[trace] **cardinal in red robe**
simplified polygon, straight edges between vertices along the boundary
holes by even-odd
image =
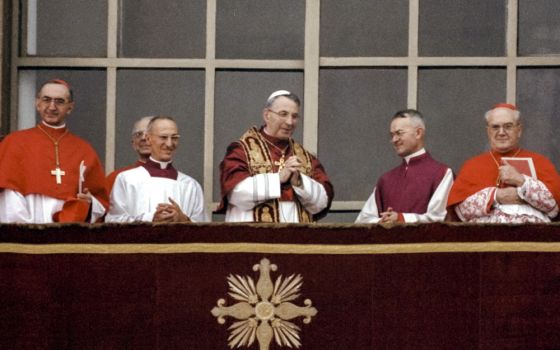
[[[89,143],[69,132],[64,121],[73,109],[74,103],[70,85],[64,81],[56,79],[43,84],[36,98],[36,108],[42,120],[36,127],[11,133],[0,144],[0,222],[37,223],[64,222],[94,222],[103,216],[108,205],[108,199],[104,184],[104,171],[98,156]]]
[[[451,190],[448,200],[448,211],[456,215],[461,221],[472,222],[506,223],[549,222],[558,215],[558,204],[560,200],[560,177],[553,164],[545,156],[522,149],[519,144],[522,132],[520,114],[516,106],[503,103],[497,105],[486,113],[487,129],[491,150],[475,157],[465,162]]]

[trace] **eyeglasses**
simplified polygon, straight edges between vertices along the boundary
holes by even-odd
[[[145,137],[147,135],[146,131],[137,131],[132,133],[133,138],[137,138],[137,139]]]
[[[174,143],[178,142],[180,138],[180,135],[152,135],[158,138],[163,142],[168,142],[166,141],[170,140]]]
[[[49,105],[54,102],[55,106],[59,107],[64,105],[68,103],[69,102],[62,98],[54,98],[47,96],[44,96],[40,97],[41,104],[42,103]]]
[[[493,132],[498,132],[502,129],[506,132],[510,132],[520,124],[517,123],[507,123],[503,124],[491,124],[487,125],[488,129],[489,129]]]
[[[300,118],[300,115],[296,113],[293,113],[291,114],[287,111],[280,111],[278,112],[271,109],[267,108],[269,111],[283,118],[286,118],[291,115],[292,116],[292,118],[296,119]]]
[[[411,131],[412,130],[397,130],[397,131],[389,133],[390,139],[393,139],[395,136],[400,139],[402,136]]]

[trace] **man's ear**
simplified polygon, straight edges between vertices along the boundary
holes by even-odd
[[[265,122],[266,125],[268,122],[269,116],[269,112],[267,108],[264,108],[262,113],[263,117],[263,121]]]
[[[423,139],[425,134],[425,129],[423,128],[417,128],[416,131],[416,135],[419,139]]]
[[[73,101],[69,103],[68,107],[67,114],[69,114],[73,111],[74,105],[74,101]]]

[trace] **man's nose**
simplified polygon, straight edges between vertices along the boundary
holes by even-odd
[[[165,142],[165,143],[167,147],[172,148],[174,143],[173,144],[173,139],[172,141],[171,137],[168,137]]]
[[[507,134],[506,131],[506,130],[505,126],[500,126],[498,130],[498,134],[501,135]]]

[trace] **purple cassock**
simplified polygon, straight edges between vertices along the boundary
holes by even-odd
[[[375,193],[377,206],[379,213],[387,211],[390,206],[395,211],[401,213],[425,213],[431,198],[445,175],[448,168],[447,166],[435,160],[427,152],[418,156],[411,158],[407,164],[404,158],[401,165],[382,175],[377,184]]]

